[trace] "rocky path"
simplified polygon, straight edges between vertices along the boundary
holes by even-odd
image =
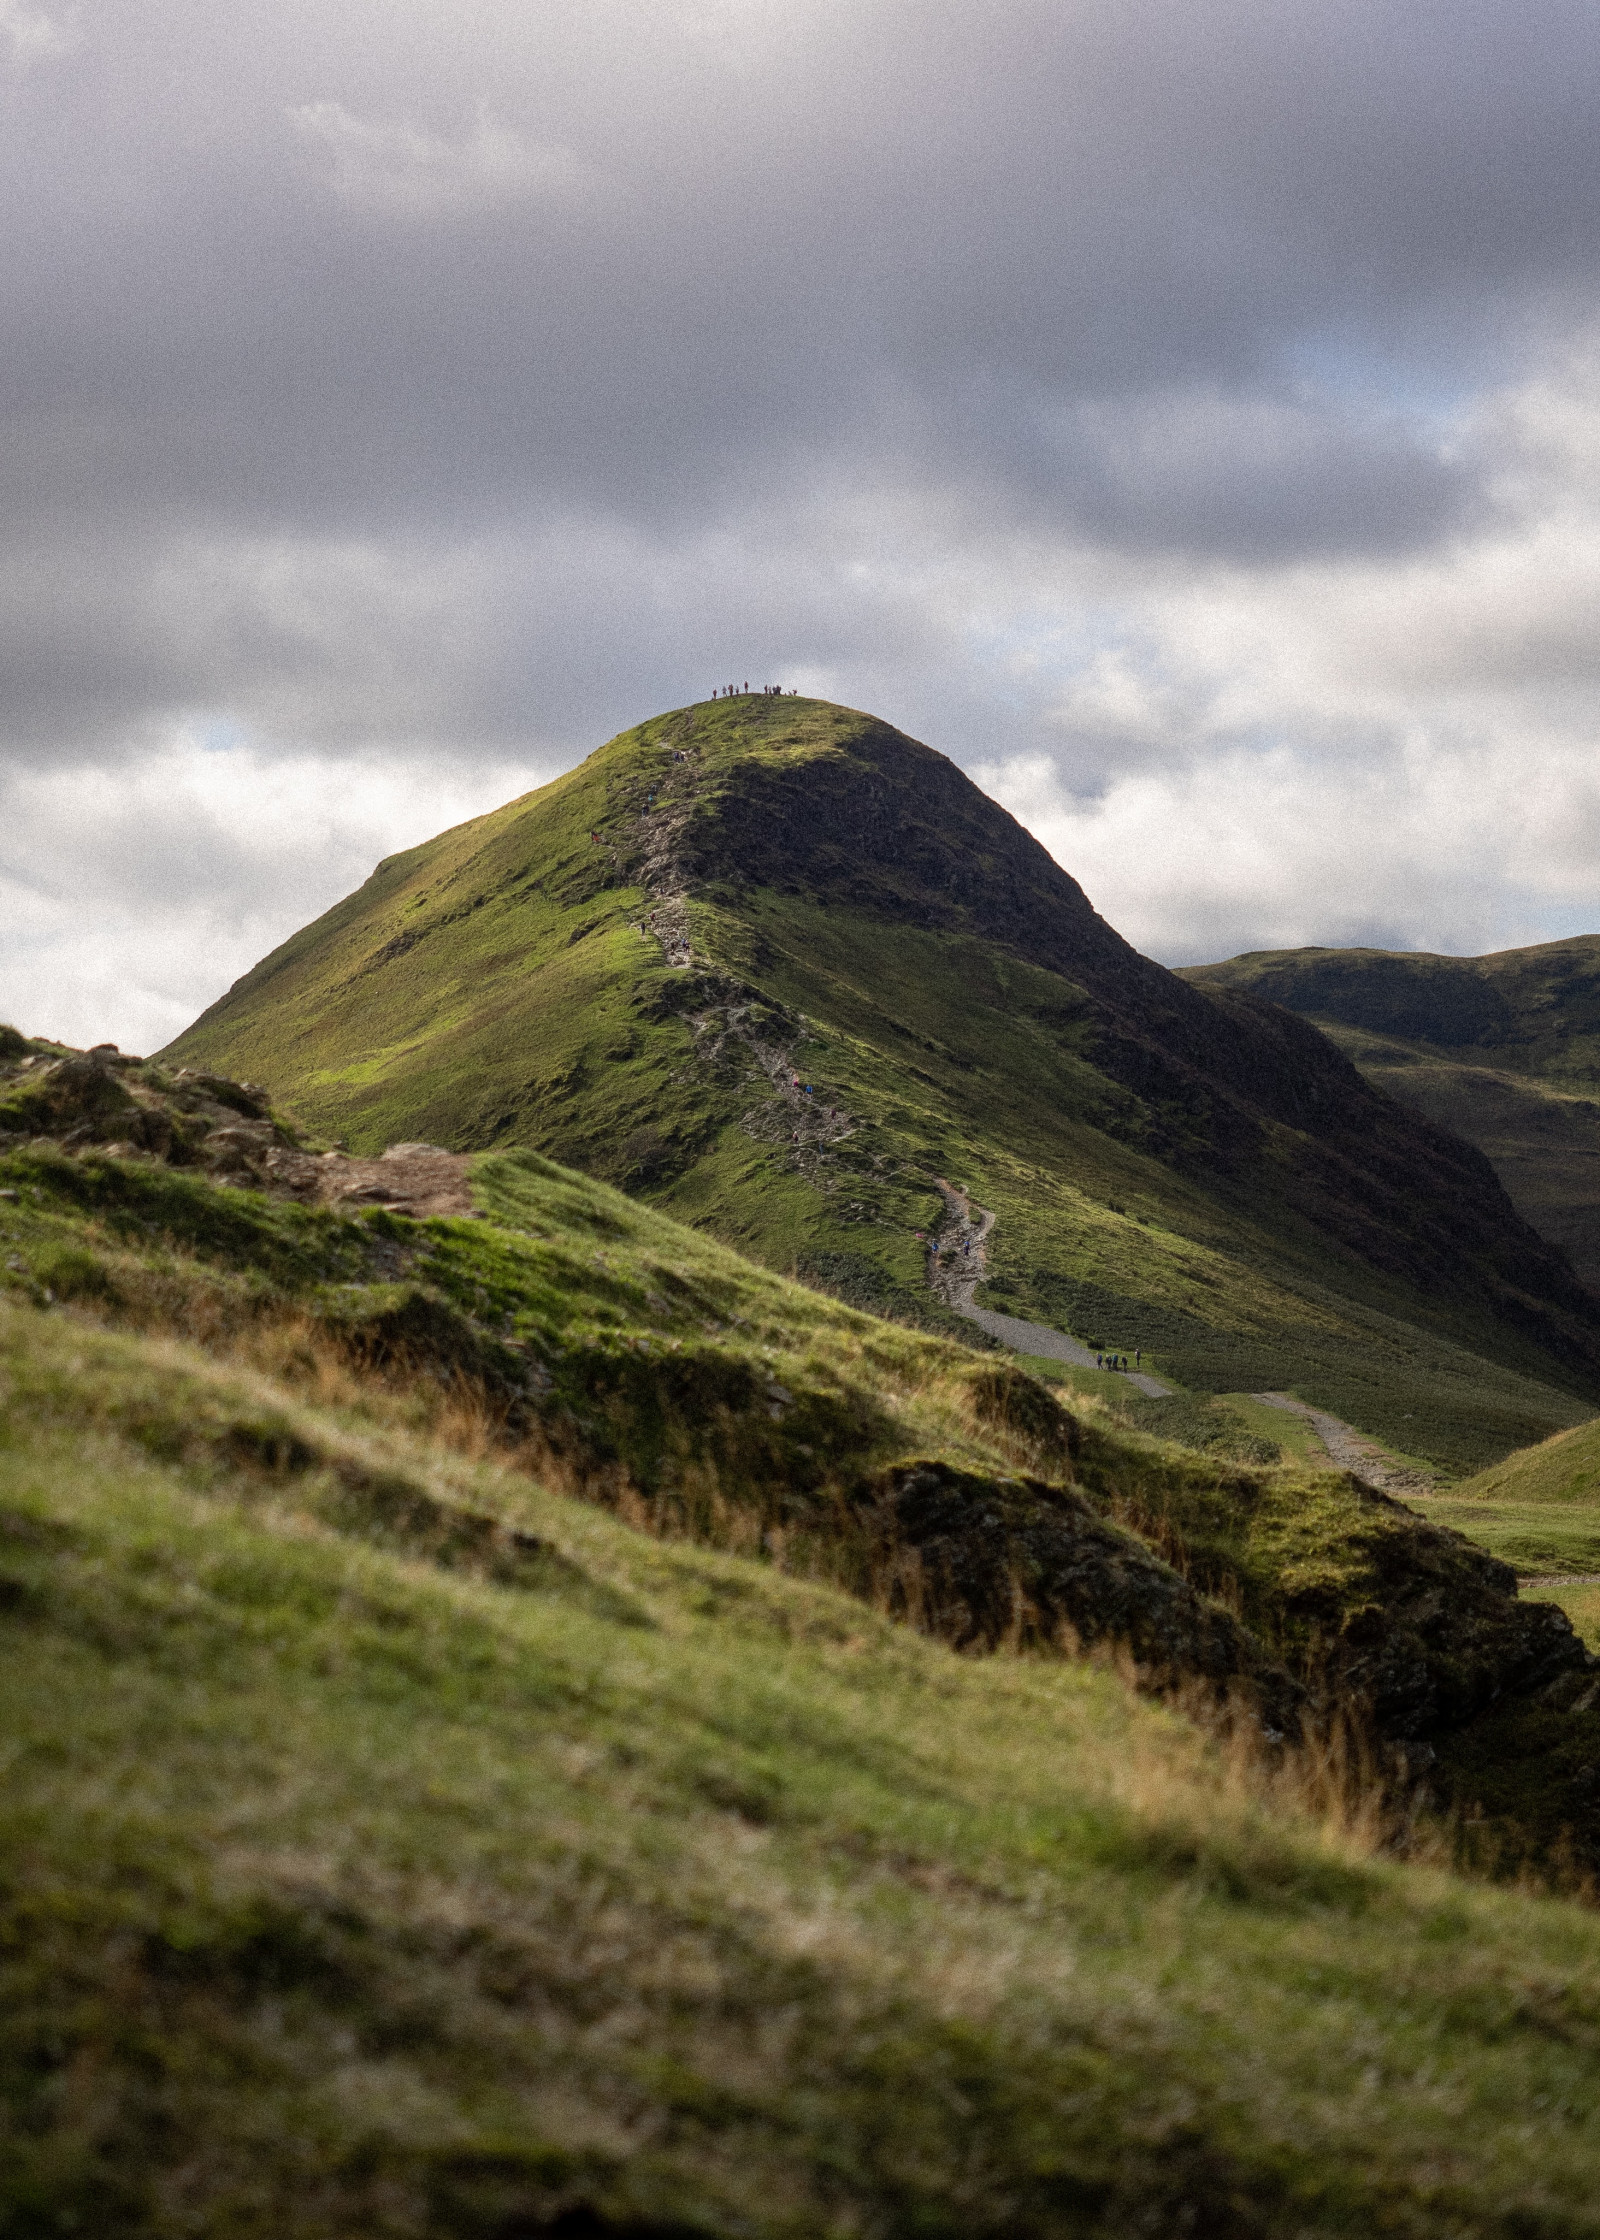
[[[974,1206],[967,1193],[939,1177],[935,1183],[944,1201],[945,1215],[929,1246],[928,1282],[937,1297],[953,1311],[975,1319],[977,1312],[974,1305],[976,1284],[983,1279],[986,1266],[985,1242],[996,1221],[993,1212]]]
[[[1434,1492],[1434,1480],[1428,1472],[1396,1463],[1378,1446],[1333,1415],[1282,1393],[1260,1392],[1251,1395],[1258,1403],[1299,1416],[1312,1426],[1334,1464],[1375,1489],[1399,1498]]]
[[[642,846],[638,877],[649,899],[649,907],[637,926],[645,936],[659,942],[669,967],[687,970],[694,962],[688,907],[688,890],[677,845],[689,818],[700,775],[697,750],[688,741],[692,736],[692,716],[683,741],[671,747],[668,767],[635,816]]]
[[[470,1158],[425,1144],[403,1143],[390,1146],[380,1157],[368,1159],[333,1153],[317,1156],[276,1147],[265,1150],[260,1159],[261,1180],[305,1202],[352,1208],[377,1207],[418,1218],[440,1217],[479,1218],[470,1198]]]
[[[791,1035],[782,1032],[783,1009],[737,981],[694,949],[689,907],[690,884],[683,867],[681,843],[703,775],[695,741],[693,712],[668,744],[669,763],[630,815],[638,847],[625,868],[621,851],[603,839],[619,878],[629,877],[644,888],[648,906],[633,925],[644,938],[658,943],[669,968],[701,968],[709,1001],[685,1015],[698,1063],[725,1072],[730,1060],[742,1066],[749,1081],[765,1084],[763,1100],[740,1117],[744,1133],[786,1149],[791,1163],[816,1188],[831,1192],[839,1184],[826,1152],[855,1131],[853,1115],[807,1085],[795,1063],[804,1023],[795,1019]]]
[[[944,1304],[1014,1350],[1083,1367],[1096,1367],[1095,1354],[1079,1341],[1056,1329],[976,1306],[974,1293],[986,1270],[986,1242],[996,1218],[992,1211],[975,1206],[967,1193],[939,1177],[936,1181],[947,1211],[929,1250],[929,1284]],[[1150,1397],[1167,1397],[1172,1389],[1151,1375],[1126,1371],[1127,1381]]]

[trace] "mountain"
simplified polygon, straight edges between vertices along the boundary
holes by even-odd
[[[1375,1085],[1483,1150],[1524,1219],[1561,1249],[1585,1283],[1600,1291],[1600,937],[1590,936],[1469,958],[1357,949],[1257,952],[1183,974],[1197,988],[1259,995],[1315,1022]]]
[[[1038,844],[945,758],[867,715],[809,700],[756,696],[681,709],[625,732],[557,782],[381,865],[364,887],[262,961],[164,1054],[170,1061],[261,1079],[300,1120],[369,1151],[399,1137],[465,1150],[523,1145],[613,1181],[766,1261],[875,1310],[950,1328],[928,1284],[928,1237],[980,1237],[967,1205],[995,1217],[969,1267],[989,1308],[1074,1331],[1094,1347],[1140,1348],[1196,1392],[1288,1387],[1445,1470],[1467,1470],[1580,1419],[1600,1400],[1600,1312],[1559,1255],[1518,1216],[1482,1155],[1375,1088],[1319,1033],[1245,991],[1197,986],[1136,954]]]

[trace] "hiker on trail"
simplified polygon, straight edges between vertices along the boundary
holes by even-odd
[[[1097,1353],[1095,1359],[1095,1365],[1098,1370],[1103,1368],[1103,1354]]]
[[[1136,1349],[1135,1358],[1135,1364],[1137,1368],[1142,1362],[1142,1349]]]

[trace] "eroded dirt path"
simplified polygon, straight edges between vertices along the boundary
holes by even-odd
[[[974,1205],[967,1193],[940,1177],[935,1180],[945,1206],[944,1217],[930,1244],[928,1274],[930,1287],[941,1301],[955,1312],[970,1316],[975,1313],[975,1289],[987,1270],[985,1242],[996,1221],[993,1212]]]
[[[945,1203],[945,1216],[930,1245],[928,1271],[929,1286],[948,1308],[974,1323],[1012,1350],[1091,1369],[1097,1365],[1094,1353],[1080,1341],[1056,1329],[975,1305],[975,1289],[986,1273],[986,1241],[997,1221],[993,1212],[974,1205],[967,1192],[938,1177],[935,1183]],[[1167,1397],[1172,1389],[1146,1372],[1128,1371],[1127,1381],[1152,1398]]]
[[[1299,1416],[1311,1425],[1334,1464],[1380,1492],[1402,1499],[1410,1495],[1433,1493],[1435,1484],[1430,1472],[1394,1462],[1381,1448],[1335,1416],[1282,1393],[1260,1392],[1250,1395],[1258,1403]]]
[[[670,969],[701,972],[707,1000],[684,1014],[698,1064],[725,1075],[732,1066],[765,1091],[760,1101],[740,1116],[741,1129],[752,1138],[779,1146],[807,1182],[828,1193],[840,1186],[827,1150],[855,1132],[854,1116],[805,1079],[795,1055],[805,1033],[804,1022],[695,951],[689,905],[692,891],[681,846],[703,778],[692,710],[666,742],[669,763],[629,819],[639,850],[626,870],[619,849],[602,836],[619,879],[631,878],[644,888],[648,905],[632,925],[645,939],[657,942]]]
[[[669,968],[686,970],[695,962],[688,908],[689,892],[678,845],[690,817],[701,774],[698,751],[693,743],[694,718],[691,714],[668,750],[670,758],[667,768],[634,817],[641,848],[637,877],[648,897],[648,908],[636,924],[640,932],[659,943]]]
[[[349,1208],[377,1207],[415,1217],[481,1218],[472,1204],[469,1181],[471,1159],[434,1146],[406,1143],[391,1146],[378,1158],[365,1159],[334,1152],[319,1156],[281,1148],[266,1149],[260,1165],[267,1185],[307,1202]]]

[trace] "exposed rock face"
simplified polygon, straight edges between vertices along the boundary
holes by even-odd
[[[1115,1647],[1130,1659],[1147,1684],[1180,1691],[1197,1687],[1219,1699],[1250,1700],[1271,1734],[1293,1733],[1311,1705],[1307,1694],[1232,1614],[1207,1599],[1135,1537],[1104,1522],[1079,1493],[1030,1478],[1008,1480],[966,1472],[932,1459],[896,1465],[879,1477],[861,1511],[861,1524],[877,1544],[875,1568],[890,1608],[965,1648],[1041,1645],[1081,1652]]]
[[[395,1144],[379,1159],[355,1159],[336,1151],[314,1153],[303,1147],[295,1131],[273,1113],[263,1087],[189,1069],[170,1070],[101,1045],[87,1052],[39,1052],[20,1038],[10,1058],[0,1048],[0,1147],[8,1140],[48,1140],[65,1151],[100,1150],[114,1157],[147,1158],[199,1169],[218,1182],[279,1192],[309,1203],[381,1207],[418,1216],[471,1216],[473,1212],[467,1181],[468,1160],[432,1145]]]
[[[315,1156],[279,1148],[265,1154],[262,1174],[267,1187],[282,1189],[307,1202],[353,1206],[379,1206],[416,1216],[472,1217],[467,1158],[436,1147],[410,1144],[390,1146],[379,1159],[354,1158],[335,1152]]]

